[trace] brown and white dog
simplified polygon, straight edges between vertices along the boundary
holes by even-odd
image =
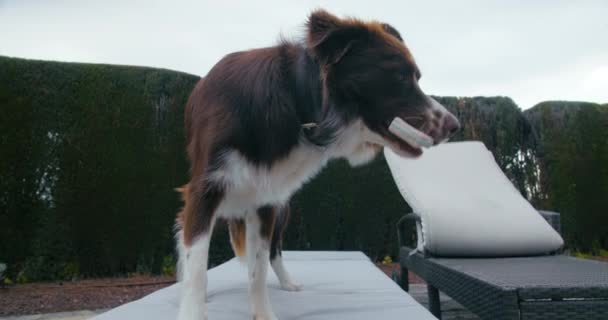
[[[360,165],[372,159],[384,145],[403,156],[416,157],[422,154],[420,147],[410,145],[391,133],[388,128],[393,118],[400,117],[432,138],[435,144],[445,141],[459,126],[458,120],[437,102],[423,93],[418,85],[420,72],[399,33],[390,25],[378,22],[365,22],[355,19],[341,19],[323,10],[317,10],[308,17],[306,40],[301,43],[284,41],[275,46],[228,54],[194,88],[185,110],[185,124],[188,154],[191,165],[191,179],[182,191],[185,204],[177,219],[180,280],[183,284],[178,320],[207,319],[206,303],[207,263],[211,234],[217,217],[229,220],[231,241],[237,255],[246,256],[248,268],[250,304],[253,319],[261,320],[276,319],[270,304],[265,283],[269,261],[283,288],[290,291],[300,290],[300,286],[291,279],[281,260],[281,235],[287,220],[287,204],[292,194],[317,173],[330,159],[345,158],[353,165]]]

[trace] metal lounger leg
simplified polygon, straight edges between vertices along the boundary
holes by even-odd
[[[401,269],[400,281],[400,285],[403,290],[407,292],[409,292],[409,286],[408,269],[402,266]]]
[[[438,289],[433,286],[429,284],[427,284],[427,288],[429,303],[429,309],[432,314],[440,320],[441,320],[441,311],[439,293]]]

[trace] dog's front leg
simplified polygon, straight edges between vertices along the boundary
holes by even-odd
[[[288,205],[285,205],[281,210],[275,220],[275,225],[271,243],[270,262],[273,269],[280,283],[282,289],[288,291],[300,291],[303,286],[297,283],[292,280],[290,275],[284,265],[282,257],[282,240],[290,215],[290,210]]]
[[[270,249],[270,241],[274,227],[274,223],[276,215],[275,209],[271,206],[265,206],[258,209],[257,212],[247,212],[246,225],[247,230],[246,237],[247,255],[249,282],[249,296],[252,315],[254,320],[278,320],[273,312],[269,301],[266,282]]]

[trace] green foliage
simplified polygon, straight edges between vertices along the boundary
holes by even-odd
[[[176,274],[176,262],[173,255],[170,254],[163,257],[161,268],[161,274],[167,276],[175,276]]]
[[[9,262],[8,276],[19,281],[28,281],[139,273],[175,274],[173,229],[175,213],[181,204],[172,189],[187,181],[187,165],[184,152],[183,109],[186,99],[199,77],[181,73],[148,68],[45,62],[0,57],[0,156],[0,261]],[[507,97],[483,98],[437,97],[462,120],[464,128],[455,140],[481,140],[487,145],[511,180],[534,203],[563,213],[567,241],[582,250],[608,249],[606,222],[607,167],[606,124],[605,109],[576,106],[577,112],[557,110],[553,102],[524,113]],[[285,238],[285,248],[293,250],[362,250],[377,262],[397,253],[395,222],[410,209],[397,191],[384,159],[380,157],[367,166],[352,169],[345,161],[334,161],[292,198],[292,218]],[[218,223],[210,252],[210,267],[232,257],[226,225]]]
[[[78,278],[80,274],[80,267],[78,263],[76,262],[68,262],[64,264],[64,267],[58,278],[63,279],[67,279],[74,280]]]
[[[393,263],[392,257],[389,255],[387,255],[387,257],[386,255],[382,261],[382,264],[388,264]]]
[[[186,181],[187,165],[184,156],[183,127],[183,106],[198,77],[175,72],[146,68],[42,62],[0,57],[0,104],[3,114],[0,118],[1,137],[0,142],[0,225],[4,226],[0,232],[0,260],[8,261],[13,275],[21,271],[28,279],[38,280],[73,277],[75,272],[90,276],[126,273],[140,267],[159,273],[162,258],[173,249],[172,229],[176,210],[179,206],[178,197],[172,190]]]
[[[22,284],[28,283],[30,282],[30,278],[28,278],[25,274],[21,273],[17,276],[16,281],[17,283]]]
[[[574,257],[584,259],[589,259],[593,257],[593,255],[586,253],[585,253],[578,251],[574,251],[570,254]]]
[[[374,260],[381,260],[385,255],[397,253],[397,244],[395,223],[404,214],[408,212],[409,208],[399,193],[393,182],[387,165],[383,157],[380,157],[370,164],[359,168],[351,168],[346,161],[334,161],[295,195],[291,203],[292,214],[285,240],[285,247],[290,249],[335,250],[362,250]]]
[[[542,191],[546,196],[545,207],[554,209],[562,214],[563,231],[569,245],[580,250],[597,254],[601,248],[608,248],[608,216],[605,211],[608,206],[608,165],[608,108],[591,103],[555,101],[542,103],[527,111],[526,116],[539,128],[542,150],[539,154],[541,169],[545,174],[544,181],[541,181]]]

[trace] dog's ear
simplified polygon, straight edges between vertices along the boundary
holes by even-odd
[[[325,40],[329,33],[338,29],[343,25],[341,19],[324,10],[320,9],[312,12],[309,17],[307,22],[308,32],[308,43],[311,47],[315,47]]]
[[[387,23],[383,23],[382,25],[385,32],[389,33],[390,34],[395,37],[402,42],[403,42],[403,39],[400,33],[391,25]]]
[[[338,63],[348,52],[351,48],[353,42],[365,36],[368,32],[363,24],[352,20],[343,20],[335,16],[324,10],[315,10],[309,17],[307,24],[308,33],[307,40],[307,44],[310,49],[312,54],[322,63],[328,65]]]

